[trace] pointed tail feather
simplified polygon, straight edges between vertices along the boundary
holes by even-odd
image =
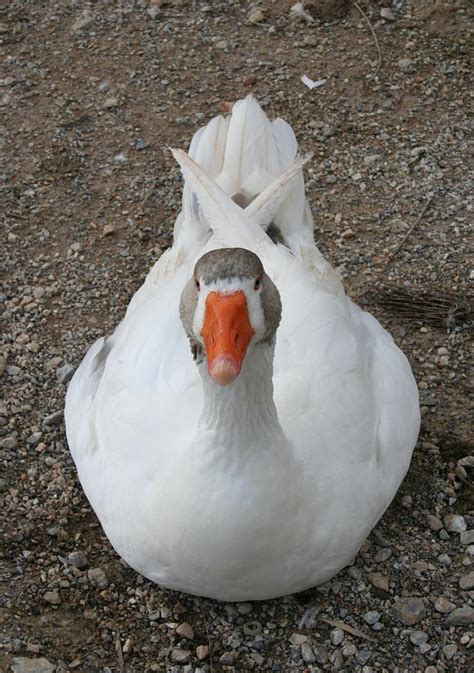
[[[232,247],[245,247],[254,251],[260,244],[266,242],[271,242],[264,230],[221,189],[213,179],[209,177],[201,167],[182,150],[170,149],[174,157],[180,166],[185,180],[190,184],[192,191],[196,194],[209,226],[223,244]]]
[[[300,158],[295,161],[283,172],[275,179],[249,204],[245,210],[246,213],[259,224],[265,228],[271,223],[282,206],[287,197],[288,193],[292,188],[294,180],[299,174],[305,164],[312,158],[312,154],[309,154],[304,157]]]

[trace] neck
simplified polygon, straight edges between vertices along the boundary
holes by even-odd
[[[200,431],[209,436],[213,446],[250,448],[259,445],[267,444],[266,439],[284,438],[273,399],[273,385],[272,381],[274,345],[259,344],[248,351],[239,376],[230,386],[222,387],[216,384],[208,373],[206,360],[200,366],[200,371],[203,382],[204,406],[200,421]]]

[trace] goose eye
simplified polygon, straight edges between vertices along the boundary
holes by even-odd
[[[200,283],[198,279],[195,279],[195,286],[198,291],[200,291]]]
[[[254,290],[258,290],[260,288],[261,282],[260,278],[257,278],[255,281],[254,286]]]

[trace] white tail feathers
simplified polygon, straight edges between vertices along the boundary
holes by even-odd
[[[174,153],[183,170],[186,181],[183,198],[183,210],[175,228],[175,241],[180,242],[185,250],[198,252],[199,244],[208,239],[211,229],[223,244],[231,245],[231,239],[243,245],[242,235],[251,238],[254,245],[266,238],[254,225],[258,224],[265,229],[272,222],[276,223],[285,241],[303,234],[311,241],[313,236],[313,223],[306,200],[302,168],[309,157],[297,159],[298,146],[292,129],[283,119],[269,120],[254,98],[249,97],[234,104],[230,118],[216,117],[193,136],[188,156],[181,152]],[[231,202],[230,195],[240,193],[250,204],[244,212]],[[230,222],[237,227],[232,234]]]
[[[311,159],[312,155],[308,154],[292,163],[279,177],[275,179],[249,204],[245,210],[246,213],[259,224],[265,228],[271,223],[282,206],[296,178],[299,176],[303,166]]]
[[[219,187],[191,157],[181,150],[171,149],[174,157],[180,166],[188,187],[197,197],[205,216],[208,225],[223,243],[229,245],[243,245],[243,237],[247,239],[247,247],[251,247],[269,239],[262,231],[270,224],[286,197],[287,191],[292,182],[301,171],[305,163],[310,159],[311,155],[298,159],[294,162],[276,179],[269,185],[243,210]]]
[[[244,247],[253,250],[261,243],[269,239],[262,228],[241,209],[204,171],[201,167],[182,150],[171,149],[174,157],[180,166],[184,177],[197,197],[209,226],[222,243],[231,247]]]

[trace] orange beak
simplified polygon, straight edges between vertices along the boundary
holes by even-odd
[[[244,291],[240,290],[231,294],[226,294],[213,291],[207,296],[204,324],[201,334],[204,340],[208,361],[208,370],[210,375],[217,384],[225,386],[233,382],[239,374],[249,344],[254,332],[249,319],[246,297]]]

